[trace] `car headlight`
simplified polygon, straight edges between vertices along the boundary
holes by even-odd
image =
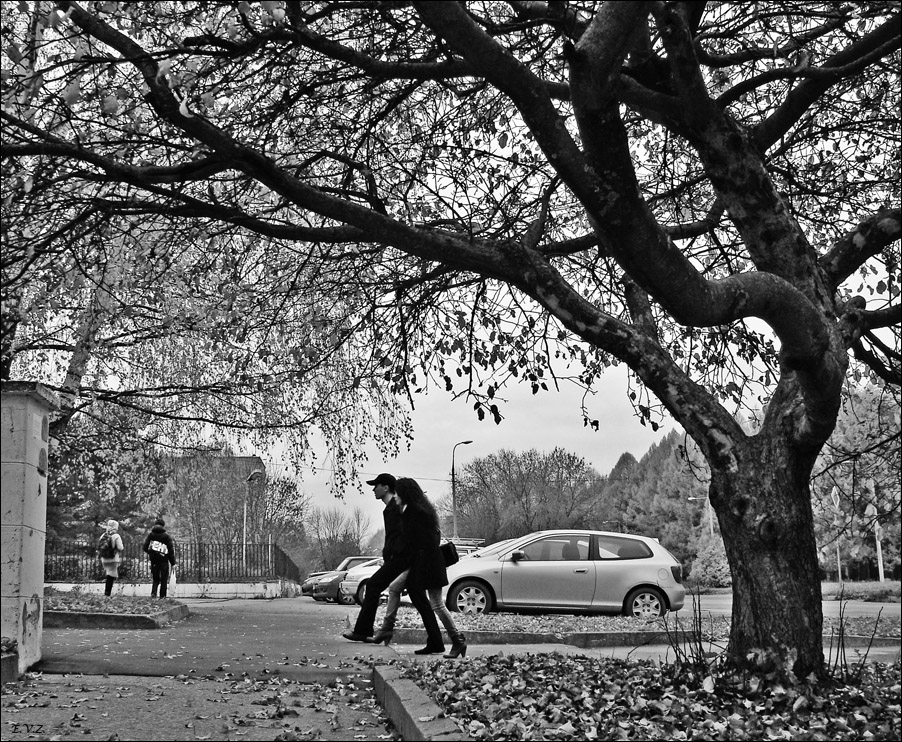
[[[335,578],[333,577],[322,577],[324,578],[319,578],[317,581],[318,584],[326,584],[330,582]]]

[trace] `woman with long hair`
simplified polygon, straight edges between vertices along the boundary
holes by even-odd
[[[98,550],[98,554],[102,565],[105,571],[105,596],[111,596],[114,582],[119,578],[119,567],[124,549],[124,544],[121,536],[118,532],[119,528],[118,520],[110,519],[103,525],[104,533],[101,537]]]
[[[464,636],[457,628],[449,611],[442,600],[442,587],[448,584],[444,560],[440,550],[440,530],[439,519],[434,507],[415,480],[410,478],[401,478],[397,480],[396,493],[401,502],[403,526],[408,549],[407,558],[410,564],[410,570],[407,580],[407,591],[412,603],[422,618],[427,634],[427,645],[421,649],[415,650],[415,654],[428,654],[443,653],[445,649],[436,616],[441,620],[452,642],[452,648],[444,657],[453,658],[466,655],[467,647]]]

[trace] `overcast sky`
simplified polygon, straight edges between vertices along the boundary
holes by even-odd
[[[498,393],[510,400],[501,411],[506,417],[498,426],[489,418],[479,422],[471,403],[437,391],[415,399],[417,407],[413,414],[414,438],[410,452],[404,452],[395,460],[383,461],[374,452],[361,473],[360,489],[347,491],[343,500],[335,499],[330,491],[328,471],[306,471],[301,489],[309,493],[318,507],[338,507],[350,513],[358,505],[370,517],[372,533],[382,527],[382,504],[373,497],[372,488],[363,483],[383,471],[416,478],[433,502],[450,493],[450,473],[453,446],[459,441],[472,440],[473,444],[457,446],[454,469],[459,473],[468,461],[506,449],[521,452],[534,448],[545,453],[558,446],[581,457],[600,474],[607,474],[625,451],[639,458],[675,426],[668,418],[656,433],[638,421],[627,397],[626,372],[620,368],[607,369],[602,392],[593,396],[588,404],[591,416],[599,421],[599,431],[584,427],[580,410],[581,392],[571,385],[562,384],[561,392],[544,392],[533,397],[528,385],[519,385]],[[321,454],[317,461],[323,462],[327,459]]]

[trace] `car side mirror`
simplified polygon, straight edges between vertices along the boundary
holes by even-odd
[[[516,562],[525,559],[525,552],[521,550],[516,550],[511,553],[510,557],[512,561]]]

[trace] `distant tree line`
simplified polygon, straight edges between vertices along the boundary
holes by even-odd
[[[467,463],[457,477],[456,494],[459,534],[482,539],[488,543],[550,528],[585,528],[636,533],[657,538],[683,563],[692,562],[699,549],[700,542],[707,539],[705,503],[688,499],[706,497],[706,470],[700,457],[693,457],[687,449],[684,438],[673,430],[647,451],[638,461],[632,453],[623,453],[609,474],[601,475],[577,455],[556,447],[551,452],[503,450]],[[442,500],[444,511],[451,513],[451,497]]]
[[[577,455],[556,447],[551,452],[502,450],[467,463],[457,474],[456,497],[459,534],[492,542],[550,528],[586,528],[634,533],[657,538],[697,577],[710,584],[729,584],[729,572],[716,516],[708,524],[709,467],[690,440],[673,430],[637,460],[633,453],[623,453],[608,475],[601,475]],[[897,401],[878,385],[859,384],[849,389],[836,430],[818,460],[813,481],[813,505],[821,568],[828,574],[836,571],[837,558],[846,571],[851,563],[876,563],[876,533],[880,533],[886,577],[900,571],[900,421]],[[450,521],[453,501],[449,495],[440,502]],[[742,424],[751,431],[758,423],[751,417]]]

